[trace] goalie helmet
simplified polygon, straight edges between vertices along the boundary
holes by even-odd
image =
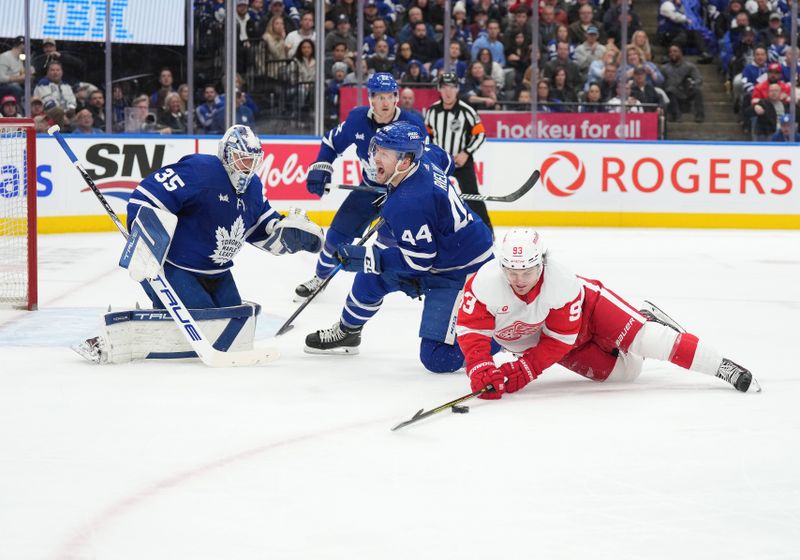
[[[545,249],[538,233],[532,229],[514,229],[507,233],[504,237],[501,245],[499,259],[501,266],[506,269],[517,270],[528,269],[542,266],[544,259]]]
[[[227,173],[234,188],[238,194],[244,193],[251,179],[263,160],[263,151],[259,139],[249,127],[242,125],[234,125],[226,131],[219,143],[218,155]]]

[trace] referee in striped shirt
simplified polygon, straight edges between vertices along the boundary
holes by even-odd
[[[454,157],[456,168],[453,176],[458,180],[461,191],[466,194],[478,194],[478,186],[474,163],[473,154],[485,141],[485,130],[476,111],[458,98],[459,84],[457,74],[450,72],[438,74],[438,91],[441,99],[430,106],[425,117],[425,124],[433,142]],[[492,229],[492,227],[485,204],[480,201],[467,201],[468,206]]]

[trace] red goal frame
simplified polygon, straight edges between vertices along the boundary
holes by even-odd
[[[19,118],[1,118],[0,126],[4,127],[15,126],[26,130],[26,176],[27,230],[27,248],[28,252],[27,267],[27,300],[25,307],[29,310],[37,310],[38,302],[38,266],[37,243],[37,194],[36,135],[34,119]]]

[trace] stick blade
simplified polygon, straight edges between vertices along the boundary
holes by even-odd
[[[411,419],[401,422],[393,427],[390,431],[394,431],[398,429],[413,423],[420,419],[424,412],[424,409],[420,409],[418,412],[413,415]]]

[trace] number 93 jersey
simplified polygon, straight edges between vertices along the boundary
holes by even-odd
[[[281,217],[263,197],[263,185],[257,176],[252,177],[244,195],[237,195],[221,162],[216,155],[194,154],[184,157],[174,164],[165,166],[142,180],[129,199],[127,221],[129,229],[141,205],[160,208],[178,216],[178,222],[166,261],[186,271],[207,275],[218,274],[232,267],[232,260],[245,242],[261,241],[267,237],[266,228],[269,223]]]
[[[433,274],[455,278],[463,278],[493,258],[491,232],[484,222],[465,205],[443,171],[424,157],[418,165],[396,188],[391,190],[381,213],[386,222],[386,227],[397,245],[386,250],[382,255],[387,269],[412,275]]]
[[[582,281],[572,271],[547,256],[541,278],[528,294],[521,296],[514,292],[500,264],[496,262],[486,264],[466,283],[461,307],[458,314],[456,330],[460,345],[468,361],[489,359],[489,342],[492,338],[508,351],[522,354],[534,347],[547,354],[542,361],[548,366],[557,361],[577,343],[583,324],[583,308],[585,301],[585,291]]]

